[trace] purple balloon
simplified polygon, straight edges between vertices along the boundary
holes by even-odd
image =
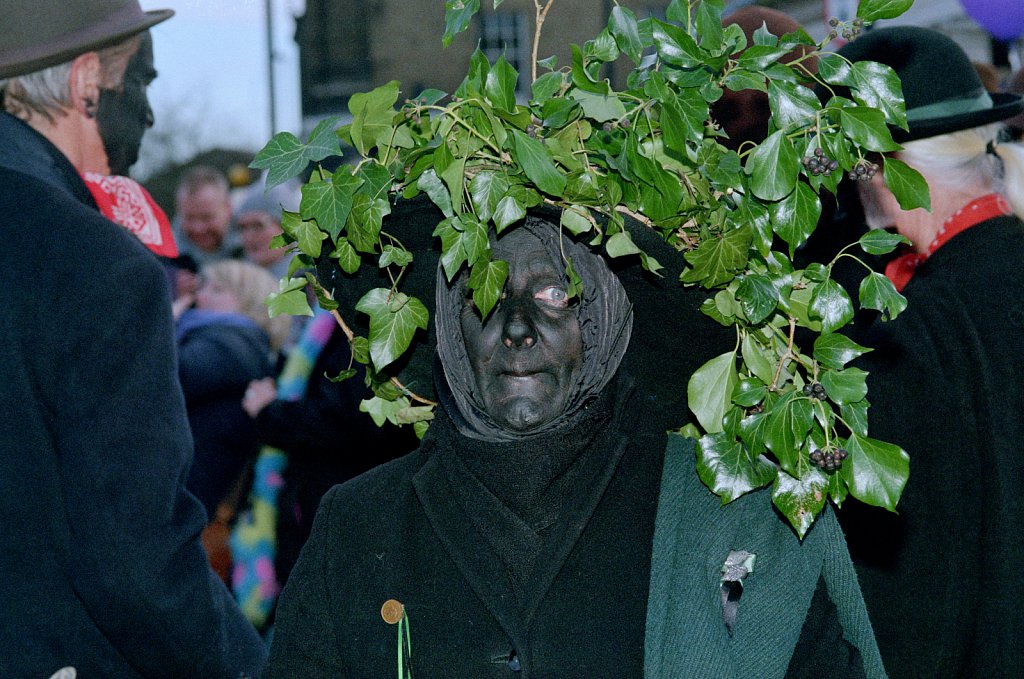
[[[1024,32],[1024,2],[1020,0],[960,0],[961,4],[969,15],[995,38],[1005,42],[1012,42],[1019,38]]]

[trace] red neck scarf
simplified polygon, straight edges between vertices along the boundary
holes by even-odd
[[[103,215],[112,221],[126,228],[137,236],[144,245],[157,255],[170,258],[177,257],[179,253],[173,236],[170,222],[165,213],[153,199],[146,189],[132,179],[123,176],[113,175],[108,176],[90,172],[85,172],[82,177]]]
[[[984,221],[998,216],[1011,215],[1012,211],[1006,199],[1001,194],[991,193],[972,201],[948,218],[940,228],[935,238],[924,253],[911,252],[895,258],[886,265],[885,274],[893,283],[897,290],[901,292],[911,280],[917,268],[935,252],[956,235]]]

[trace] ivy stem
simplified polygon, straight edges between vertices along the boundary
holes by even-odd
[[[771,387],[774,391],[778,388],[777,383],[785,362],[789,359],[795,359],[796,357],[793,353],[793,349],[796,325],[796,320],[791,315],[789,318],[789,332],[787,348],[786,352],[781,356],[773,377]]]
[[[498,154],[498,159],[500,162],[500,158],[503,153],[502,149],[494,145],[492,139],[485,136],[468,124],[452,109],[436,106],[424,107],[430,110],[435,110],[439,112],[443,115],[447,115],[451,116],[454,122],[460,125],[473,135],[477,137],[481,140],[490,148]]]
[[[532,48],[531,71],[531,83],[537,81],[537,67],[541,30],[547,14],[555,0],[548,0],[542,8],[540,0],[534,0],[535,10],[535,23]]]
[[[404,394],[412,400],[435,408],[438,404],[431,400],[418,395],[407,387],[396,377],[392,376],[389,381]],[[337,309],[330,310],[330,312],[342,330],[351,346],[353,345],[356,337],[354,333]],[[322,294],[328,299],[334,301],[329,292],[321,287]]]

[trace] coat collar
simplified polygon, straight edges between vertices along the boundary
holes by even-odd
[[[0,111],[0,138],[3,142],[0,146],[0,166],[28,175],[67,192],[80,202],[94,209],[98,209],[90,192],[74,167],[64,154],[45,137],[23,121],[5,112]]]

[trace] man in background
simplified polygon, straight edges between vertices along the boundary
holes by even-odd
[[[200,266],[227,258],[238,258],[241,253],[237,236],[232,229],[232,206],[227,177],[217,169],[206,166],[196,166],[186,173],[179,184],[176,195],[176,220],[179,226],[179,251],[192,257]]]
[[[155,74],[148,28],[172,16],[169,10],[143,12],[137,0],[4,0],[0,7],[0,182],[0,380],[0,501],[0,676],[156,677],[234,677],[257,674],[265,656],[262,644],[208,564],[198,535],[207,521],[201,506],[183,487],[192,456],[191,440],[177,374],[168,283],[158,259],[132,233],[103,217],[81,174],[125,171],[136,156],[142,132],[154,122],[145,91]]]

